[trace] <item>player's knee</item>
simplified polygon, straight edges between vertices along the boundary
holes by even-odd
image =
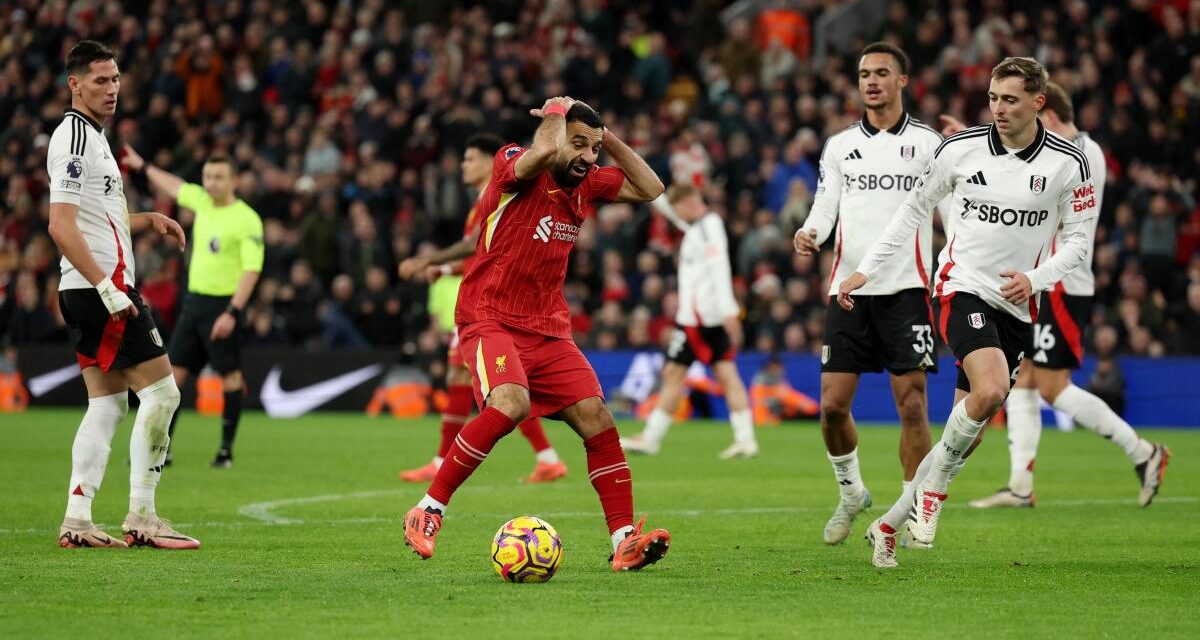
[[[898,412],[901,422],[907,424],[913,424],[921,422],[925,420],[927,411],[925,395],[923,391],[912,390],[901,397],[898,403]]]
[[[222,376],[223,380],[223,390],[227,392],[232,391],[239,391],[243,388],[244,382],[243,376],[241,370],[237,370],[227,373]]]
[[[528,416],[530,409],[530,401],[527,389],[515,384],[505,384],[492,390],[487,399],[487,406],[495,409],[503,413],[516,423],[520,423]]]
[[[144,422],[152,428],[166,430],[171,416],[179,406],[181,395],[173,376],[167,376],[145,387],[137,392],[140,404],[139,412],[146,411],[156,414]]]
[[[850,402],[834,397],[823,397],[821,401],[821,414],[825,422],[833,426],[841,426],[851,419]]]
[[[129,407],[128,396],[127,390],[122,392],[104,396],[89,398],[88,403],[88,411],[98,413],[108,417],[115,422],[119,422],[127,415]]]
[[[1008,384],[1000,384],[992,381],[988,381],[978,385],[972,385],[971,395],[974,396],[973,400],[976,407],[989,417],[995,413],[1003,404],[1008,393]]]

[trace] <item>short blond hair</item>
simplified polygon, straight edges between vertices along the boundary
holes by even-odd
[[[692,184],[682,183],[672,185],[667,191],[667,197],[670,204],[674,205],[683,200],[693,196],[699,196],[700,192],[698,188]]]
[[[1044,66],[1031,57],[1006,57],[993,68],[991,76],[994,81],[1010,77],[1018,77],[1024,80],[1023,86],[1026,92],[1033,94],[1043,94],[1049,80],[1049,76]]]

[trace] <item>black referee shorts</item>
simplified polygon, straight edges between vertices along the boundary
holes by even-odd
[[[171,337],[168,349],[169,357],[173,366],[185,367],[195,376],[208,364],[221,375],[240,370],[242,339],[240,327],[236,327],[230,336],[222,340],[213,341],[209,338],[216,319],[229,307],[231,296],[210,296],[189,292],[185,297],[175,330]]]
[[[130,317],[114,323],[98,292],[93,288],[63,290],[59,292],[60,310],[66,324],[81,369],[96,365],[104,371],[125,369],[165,354],[161,336],[150,313],[137,290],[131,287],[125,292],[139,312],[137,317]]]
[[[935,299],[939,330],[945,342],[952,350],[957,360],[958,372],[956,387],[970,393],[970,384],[961,364],[969,354],[982,348],[993,347],[999,348],[1005,357],[1011,385],[1015,380],[1032,339],[1032,329],[1030,324],[991,306],[975,295],[964,292],[954,292]]]

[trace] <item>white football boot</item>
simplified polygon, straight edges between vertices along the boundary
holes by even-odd
[[[872,504],[871,496],[868,490],[864,487],[859,499],[850,501],[840,500],[836,509],[824,528],[823,536],[826,544],[835,545],[844,542],[850,534],[854,522],[858,514],[870,508]]]
[[[1006,487],[987,497],[972,500],[968,503],[970,507],[979,509],[1002,508],[1031,508],[1035,506],[1036,500],[1033,493],[1027,496],[1021,496],[1015,493],[1010,488]]]
[[[864,537],[873,548],[872,563],[876,568],[894,568],[898,566],[895,556],[897,540],[899,532],[893,531],[889,533],[883,530],[881,526],[886,526],[881,518],[873,521]]]

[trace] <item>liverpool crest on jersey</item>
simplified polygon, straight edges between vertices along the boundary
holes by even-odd
[[[915,156],[915,145],[902,145],[900,148],[900,154],[903,160],[907,161],[911,161]]]
[[[1046,176],[1034,175],[1030,179],[1030,189],[1035,194],[1040,194],[1044,191],[1046,184]]]

